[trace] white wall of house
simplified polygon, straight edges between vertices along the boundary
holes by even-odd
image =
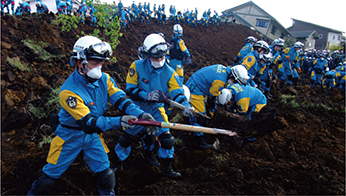
[[[328,33],[327,44],[329,43],[329,46],[334,45],[339,45],[341,42],[342,35],[338,33],[330,32]]]

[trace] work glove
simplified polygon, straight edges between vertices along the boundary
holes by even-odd
[[[185,106],[183,111],[183,115],[187,117],[195,117],[194,113],[193,113],[195,110],[193,107]]]
[[[160,97],[161,94],[159,90],[155,90],[151,91],[151,92],[147,94],[146,99],[148,101],[157,101],[161,98]]]
[[[301,73],[301,68],[297,68],[297,72],[300,73]]]
[[[146,127],[146,131],[148,135],[152,135],[152,134],[154,135],[159,132],[157,128],[152,126],[146,126],[145,129]],[[152,121],[156,121],[152,116],[152,115],[148,113],[144,113],[142,114],[141,114],[140,118],[143,119]]]
[[[129,115],[125,115],[123,116],[122,116],[120,120],[120,124],[121,126],[127,128],[125,129],[129,129],[135,127],[135,125],[133,124],[129,124],[129,120],[137,120],[137,117],[135,116]]]
[[[287,55],[284,57],[289,60],[291,58],[289,57],[291,56]]]

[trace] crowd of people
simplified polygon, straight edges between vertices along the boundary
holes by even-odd
[[[177,178],[183,175],[173,169],[175,139],[168,128],[134,125],[131,121],[141,119],[152,121],[167,122],[173,106],[163,101],[167,97],[183,106],[182,114],[189,119],[190,126],[206,126],[208,120],[200,116],[196,116],[196,112],[206,115],[212,120],[214,113],[218,108],[226,106],[227,110],[252,119],[252,114],[261,110],[272,97],[273,82],[279,84],[279,90],[287,86],[295,88],[298,84],[301,73],[310,76],[312,88],[318,85],[328,88],[338,88],[345,91],[346,64],[344,51],[312,50],[303,50],[304,44],[298,41],[291,47],[285,47],[285,40],[278,38],[269,45],[265,40],[258,40],[252,36],[247,37],[244,45],[235,58],[232,66],[217,64],[204,67],[192,74],[188,81],[184,82],[184,67],[192,63],[191,54],[183,39],[183,27],[178,23],[183,22],[192,27],[197,24],[197,10],[176,14],[174,6],[170,7],[170,17],[163,16],[164,4],[150,11],[150,4],[138,5],[132,4],[131,8],[124,8],[120,0],[118,5],[114,4],[112,17],[118,14],[125,29],[128,20],[150,24],[148,20],[153,13],[158,23],[173,23],[173,37],[167,42],[163,33],[152,33],[147,36],[138,50],[139,60],[134,61],[129,68],[126,80],[126,89],[120,89],[112,77],[101,71],[103,62],[108,60],[112,53],[111,45],[93,36],[83,36],[76,41],[71,52],[71,65],[77,67],[62,86],[59,94],[60,110],[58,116],[58,123],[47,159],[47,163],[42,170],[44,174],[33,183],[27,195],[42,195],[51,194],[58,180],[73,162],[79,153],[83,152],[84,160],[98,179],[97,187],[100,195],[115,195],[114,188],[116,184],[115,173],[123,168],[123,164],[131,153],[131,142],[134,137],[142,138],[145,159],[150,166],[162,166],[162,177]],[[109,130],[122,130],[123,134],[118,139],[118,143],[115,147],[116,160],[109,160],[107,153],[110,151],[102,138],[102,133]],[[193,132],[194,145],[201,149],[208,149],[213,147],[206,142],[202,132]],[[126,115],[114,117],[103,116],[109,102]],[[71,14],[68,7],[73,3],[69,1],[64,2],[57,0],[56,2],[59,14]],[[80,8],[81,22],[85,21],[85,14],[88,10],[92,16],[96,9],[83,1]],[[38,0],[35,6],[44,7],[41,12],[49,12],[48,7]],[[201,19],[201,24],[206,26],[212,18],[208,9],[205,23]],[[215,11],[215,24],[222,22]]]
[[[137,6],[134,0],[131,6],[125,7],[121,1],[121,0],[117,3],[114,1],[107,9],[109,21],[117,17],[118,17],[123,28],[125,29],[127,24],[139,22],[149,25],[151,19],[154,19],[157,24],[179,24],[183,22],[189,26],[194,27],[198,24],[204,26],[208,26],[208,24],[215,26],[228,22],[228,14],[220,16],[215,10],[213,16],[211,9],[204,11],[200,20],[198,20],[198,12],[197,8],[190,11],[187,9],[182,12],[175,9],[175,6],[171,5],[169,8],[169,14],[166,14],[166,9],[165,4],[158,5],[154,4],[152,10],[149,2],[142,4],[140,1]],[[11,6],[13,16],[14,15],[31,14],[30,0],[21,1],[14,11],[15,1],[13,0],[1,0],[1,10],[2,14],[6,13],[10,15],[9,6]],[[97,20],[96,15],[97,11],[93,1],[82,0],[77,11],[78,16],[81,17],[81,22],[85,22],[87,14],[90,16],[90,25],[97,25]],[[73,0],[56,0],[56,8],[58,14],[73,14],[72,8]],[[36,12],[39,13],[48,13],[49,9],[47,5],[42,2],[42,0],[35,0]]]

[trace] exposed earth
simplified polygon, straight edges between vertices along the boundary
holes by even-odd
[[[275,195],[345,195],[345,93],[335,89],[327,90],[320,87],[310,88],[308,77],[302,74],[300,83],[296,89],[286,88],[279,92],[273,89],[274,98],[268,101],[268,105],[258,114],[256,121],[245,121],[219,107],[213,119],[208,122],[208,127],[242,131],[249,134],[258,133],[257,140],[251,142],[224,135],[206,135],[207,142],[215,144],[215,149],[201,150],[196,148],[188,132],[172,130],[172,134],[176,137],[174,169],[183,175],[180,179],[172,179],[161,177],[159,168],[148,166],[145,162],[140,138],[136,138],[129,158],[125,161],[123,170],[116,173],[116,195],[139,195],[143,194],[160,195],[250,195],[254,194]],[[69,53],[80,32],[92,33],[94,29],[87,24],[80,24],[78,28],[68,32],[62,32],[60,26],[50,24],[55,16],[51,14],[42,16],[37,15],[17,17],[7,15],[1,18],[1,195],[24,195],[29,191],[32,182],[42,175],[41,169],[46,163],[49,147],[49,138],[54,136],[50,130],[48,117],[56,109],[46,106],[54,89],[62,84],[74,69],[69,64]],[[182,24],[184,31],[183,38],[192,56],[193,64],[185,67],[185,82],[193,72],[205,66],[216,64],[232,65],[234,58],[243,45],[245,38],[251,35],[260,38],[260,36],[247,27],[235,24],[227,24],[221,27],[200,27],[193,28]],[[102,70],[115,78],[120,88],[124,89],[127,71],[132,62],[137,59],[137,49],[149,33],[163,32],[168,42],[172,36],[172,24],[156,25],[152,20],[149,26],[138,23],[128,25],[120,39],[120,43],[113,55],[117,58],[117,63],[107,62]],[[63,175],[52,195],[97,195],[96,176],[90,171],[80,155]],[[122,134],[122,130],[111,130],[104,133],[105,140],[110,150],[109,156],[112,164],[115,156],[114,150],[118,137]],[[175,110],[170,117],[173,121],[186,124],[188,120],[177,116],[181,113]],[[18,61],[29,66],[27,70],[16,68],[13,61]],[[36,52],[30,45],[31,41],[37,45],[41,45],[45,52]],[[111,108],[104,114],[108,116],[122,115]],[[45,108],[38,112],[34,108]],[[43,56],[49,54],[49,59]]]

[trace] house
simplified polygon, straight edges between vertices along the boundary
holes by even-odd
[[[305,31],[297,31],[291,32],[292,36],[297,39],[297,41],[304,43],[304,49],[311,49],[315,48],[315,43],[316,41],[319,37],[318,33],[314,30],[307,30]]]
[[[255,30],[261,34],[273,40],[279,37],[285,39],[289,36],[292,36],[288,30],[284,27],[273,17],[261,8],[251,1],[221,12],[224,16],[228,17],[228,22],[245,25],[250,27],[250,28]]]
[[[293,25],[286,29],[292,34],[296,34],[300,32],[307,31],[311,31],[309,32],[315,31],[318,35],[318,39],[316,39],[315,44],[315,49],[325,49],[332,45],[337,45],[341,44],[342,38],[342,33],[344,32],[333,29],[314,24],[296,19],[292,18],[293,22]]]

